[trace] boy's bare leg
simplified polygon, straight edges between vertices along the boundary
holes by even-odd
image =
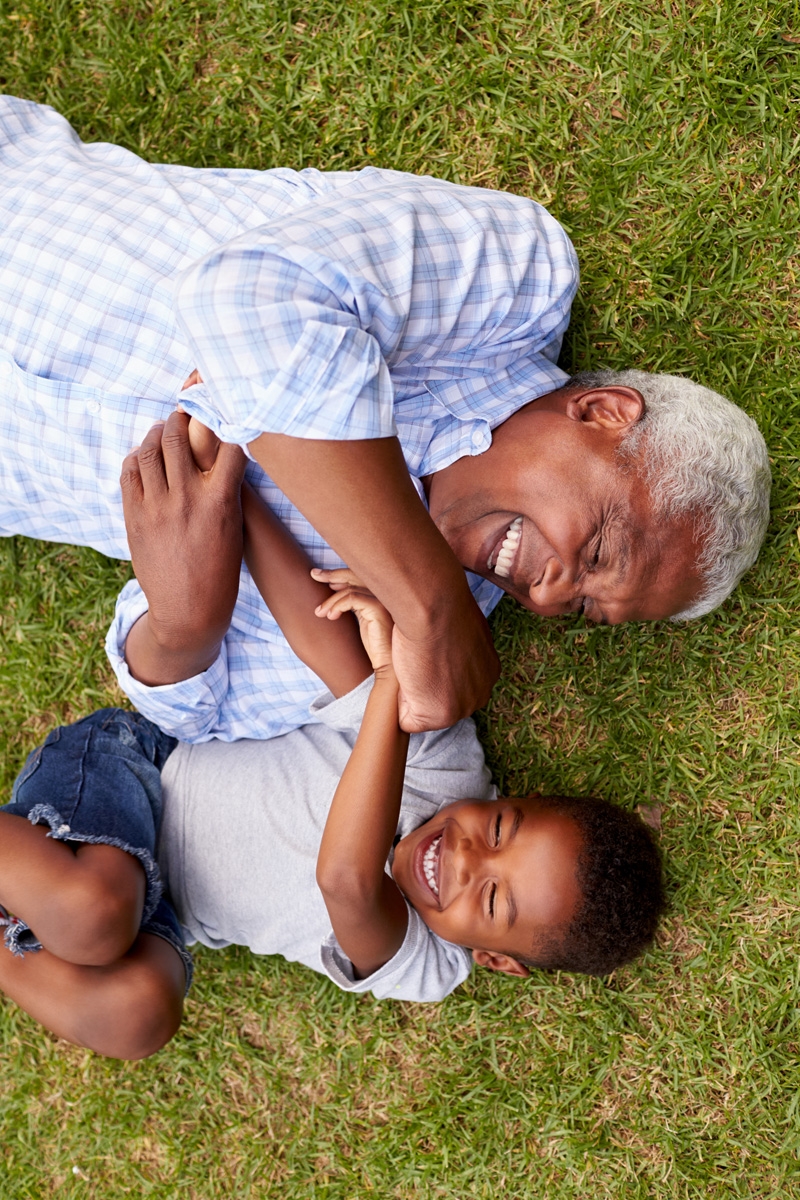
[[[66,962],[44,949],[16,958],[0,944],[0,989],[30,1015],[57,1036],[110,1057],[135,1060],[157,1052],[174,1034],[180,1025],[185,984],[184,967],[176,950],[162,938],[143,932],[121,959],[107,966],[82,966]]]
[[[45,948],[60,959],[85,966],[99,966],[115,962],[131,947],[140,926],[146,887],[144,871],[137,858],[114,846],[81,844],[74,851],[70,845],[47,836],[47,826],[31,824],[25,817],[0,811],[0,904],[28,925]],[[13,957],[0,945],[0,956]]]

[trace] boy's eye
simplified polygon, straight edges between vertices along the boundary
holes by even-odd
[[[489,914],[491,919],[494,919],[494,913],[496,893],[497,891],[496,885],[492,885],[489,898]]]
[[[494,835],[494,846],[498,846],[500,842],[502,814],[498,814],[495,822]]]

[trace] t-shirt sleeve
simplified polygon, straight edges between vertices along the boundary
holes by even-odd
[[[356,979],[350,962],[331,933],[321,947],[320,960],[323,972],[343,990],[359,993],[370,992],[378,999],[398,999],[422,1002],[435,1002],[443,999],[469,976],[472,964],[471,956],[466,949],[443,940],[431,931],[408,903],[408,926],[403,944],[393,958],[371,975],[362,979]]]

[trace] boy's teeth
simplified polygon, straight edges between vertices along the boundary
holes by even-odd
[[[426,879],[434,894],[438,897],[439,891],[436,877],[435,864],[438,850],[441,839],[441,834],[431,842],[425,853],[423,859],[423,868]]]
[[[488,568],[501,577],[508,577],[521,536],[522,517],[518,516],[509,526],[506,536],[498,553],[496,561],[493,566],[491,557],[488,563]]]

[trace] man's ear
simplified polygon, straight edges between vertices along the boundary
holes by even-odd
[[[487,967],[492,970],[523,978],[528,977],[530,973],[527,967],[511,956],[500,953],[495,953],[484,950],[472,950],[472,956],[476,964]]]
[[[570,398],[567,404],[566,415],[572,419],[601,425],[607,428],[621,432],[638,422],[645,412],[644,399],[638,390],[625,386],[615,386],[590,388]]]

